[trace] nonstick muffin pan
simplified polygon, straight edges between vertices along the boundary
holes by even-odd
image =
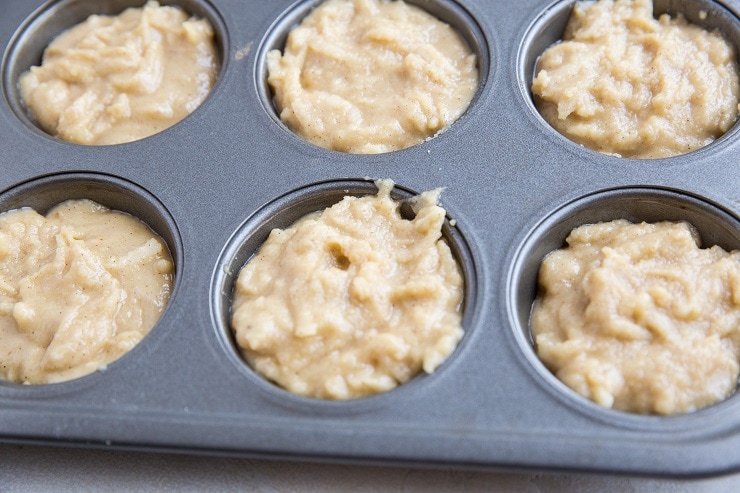
[[[266,81],[265,52],[284,43],[286,31],[318,2],[211,0],[170,1],[213,23],[223,66],[209,98],[185,120],[154,136],[128,144],[94,147],[65,143],[40,131],[23,111],[16,86],[18,75],[40,60],[41,51],[55,35],[93,13],[117,13],[138,1],[63,0],[47,3],[31,0],[5,5],[0,20],[0,44],[4,46],[0,111],[0,211],[29,205],[42,212],[64,199],[85,197],[140,217],[167,241],[177,268],[171,300],[158,324],[137,347],[104,370],[70,382],[36,386],[0,383],[0,440],[7,443],[48,444],[362,463],[601,472],[667,476],[700,476],[740,470],[740,395],[690,414],[667,417],[633,415],[599,407],[564,387],[537,359],[528,330],[528,317],[536,292],[537,269],[545,253],[561,246],[571,228],[585,223],[620,218],[636,221],[689,220],[697,227],[706,245],[717,244],[728,250],[740,248],[740,124],[707,147],[682,156],[652,160],[623,159],[599,154],[574,144],[551,129],[537,113],[528,90],[537,56],[560,36],[573,2],[464,0],[409,0],[455,26],[478,54],[482,83],[467,112],[443,133],[419,146],[381,155],[352,155],[326,150],[307,143],[281,124],[272,106]],[[461,266],[466,286],[463,323],[466,334],[454,353],[435,373],[418,377],[388,393],[350,401],[324,401],[294,396],[257,376],[239,357],[228,327],[230,297],[237,271],[274,227],[284,227],[305,213],[329,206],[344,195],[374,193],[373,179],[394,179],[398,198],[445,186],[441,199],[450,219],[443,232]],[[691,21],[720,30],[740,47],[740,1],[656,1],[656,12],[681,12]]]

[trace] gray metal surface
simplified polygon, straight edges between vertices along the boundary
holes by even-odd
[[[542,1],[415,1],[459,27],[481,56],[482,86],[467,113],[441,135],[416,147],[384,155],[348,155],[314,147],[288,131],[274,115],[264,83],[264,50],[280,43],[288,26],[298,18],[288,1],[187,0],[180,3],[215,23],[223,59],[220,77],[209,98],[187,119],[158,135],[128,144],[92,148],[62,142],[37,130],[21,109],[14,83],[56,33],[90,14],[90,5],[117,11],[130,2],[67,0],[38,15],[39,1],[7,1],[0,16],[0,46],[5,47],[2,68],[4,98],[0,109],[0,211],[26,204],[43,209],[63,199],[84,196],[143,218],[168,241],[178,268],[171,302],[156,327],[136,348],[101,372],[67,383],[38,386],[0,385],[0,442],[47,443],[191,453],[310,459],[320,461],[603,472],[669,476],[707,475],[740,470],[740,396],[688,415],[670,417],[634,416],[601,408],[574,395],[542,368],[530,345],[526,324],[536,285],[536,268],[546,251],[559,245],[573,224],[622,217],[638,220],[691,219],[706,239],[728,248],[740,248],[740,150],[738,125],[711,146],[680,157],[645,161],[602,156],[573,144],[549,128],[535,112],[527,89],[538,50],[556,40],[568,9]],[[334,199],[338,189],[371,190],[366,178],[391,178],[404,190],[418,192],[443,186],[442,204],[456,223],[445,231],[463,265],[466,280],[465,337],[451,358],[431,376],[422,376],[386,394],[348,402],[325,402],[292,396],[257,377],[237,357],[224,326],[234,269],[261,241],[267,229]],[[697,23],[701,9],[740,46],[739,2],[658,2],[655,9],[681,9]]]

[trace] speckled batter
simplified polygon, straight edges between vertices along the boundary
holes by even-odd
[[[90,200],[73,200],[58,205],[44,217],[31,209],[25,208],[0,214],[0,378],[9,382],[31,384],[53,383],[73,379],[101,369],[134,347],[148,332],[159,318],[169,299],[174,268],[166,245],[142,222],[124,213],[112,211]]]
[[[118,16],[91,16],[85,21],[59,35],[45,50],[42,65],[33,67],[20,77],[19,86],[23,103],[38,125],[47,132],[70,142],[94,145],[124,143],[155,134],[177,123],[197,108],[209,93],[215,81],[219,65],[212,28],[207,21],[190,17],[178,7],[160,5],[150,0],[143,8],[129,8]]]
[[[540,271],[541,292],[532,315],[531,326],[539,356],[560,380],[584,396],[603,406],[636,413],[671,414],[690,412],[722,400],[736,390],[740,368],[740,251],[727,252],[717,246],[704,249],[699,248],[691,226],[685,223],[632,224],[621,220],[575,228],[567,239],[567,248],[553,252],[545,258]]]
[[[407,381],[421,371],[431,373],[450,355],[463,335],[460,312],[463,295],[463,280],[458,266],[441,234],[446,210],[435,204],[439,191],[422,193],[414,220],[402,219],[398,211],[399,204],[390,197],[392,181],[379,182],[378,196],[348,197],[322,212],[310,215],[285,230],[274,229],[265,243],[239,274],[234,294],[232,326],[243,355],[256,370],[270,380],[296,394],[327,399],[350,399],[387,391]]]
[[[478,86],[476,57],[459,35],[451,27],[420,9],[400,1],[376,0],[327,0],[314,10],[289,34],[283,55],[277,49],[267,54],[268,81],[274,92],[274,100],[281,118],[292,130],[318,146],[350,153],[383,153],[412,146],[432,137],[457,119],[467,108]]]
[[[652,0],[600,0],[595,2],[577,2],[561,42],[550,47],[541,57],[532,87],[536,104],[544,118],[556,129],[570,139],[596,151],[630,158],[661,158],[687,153],[707,145],[728,131],[737,120],[740,89],[735,49],[717,32],[710,32],[686,22],[681,15],[671,18],[666,14],[654,19]]]

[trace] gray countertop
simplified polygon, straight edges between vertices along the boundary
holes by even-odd
[[[115,451],[8,445],[0,445],[0,489],[3,493],[49,491],[138,491],[145,490],[168,491],[248,491],[271,492],[312,491],[375,491],[434,492],[438,491],[537,492],[692,492],[696,491],[729,492],[740,491],[740,474],[697,480],[678,480],[601,476],[476,472],[457,470],[438,470],[321,464]]]

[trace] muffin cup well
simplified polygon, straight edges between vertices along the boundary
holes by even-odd
[[[290,31],[299,24],[314,9],[325,0],[307,0],[297,2],[283,13],[270,27],[259,45],[256,56],[255,75],[256,89],[263,108],[270,118],[286,132],[301,140],[305,140],[295,133],[282,122],[273,100],[273,93],[268,83],[267,53],[273,50],[283,50]],[[479,78],[478,87],[468,107],[460,117],[462,119],[474,107],[486,84],[490,66],[493,62],[491,54],[492,48],[473,16],[462,6],[451,0],[408,0],[406,4],[418,7],[450,26],[458,33],[477,57],[478,73]]]
[[[557,131],[542,117],[535,104],[531,89],[539,58],[547,48],[560,41],[564,32],[576,0],[558,0],[545,7],[528,28],[522,39],[517,56],[517,81],[521,95],[527,107],[544,128],[546,132],[565,145],[582,147]],[[733,45],[737,54],[740,49],[740,19],[719,2],[711,0],[653,0],[654,9],[653,16],[657,17],[667,12],[673,19],[680,14],[689,22],[710,31],[718,30],[727,41]],[[740,132],[740,126],[737,122],[726,133],[706,146],[690,152],[701,152],[735,140]],[[602,155],[598,151],[590,151]]]
[[[687,221],[695,227],[701,241],[700,248],[706,248],[717,245],[728,251],[740,249],[740,218],[720,206],[705,198],[670,189],[647,187],[623,187],[596,192],[564,205],[550,214],[530,230],[519,249],[511,268],[508,281],[510,296],[508,302],[509,314],[515,337],[525,357],[548,389],[568,403],[591,415],[599,414],[626,415],[642,420],[671,419],[685,415],[662,417],[639,415],[606,409],[581,396],[561,382],[547,369],[536,354],[533,337],[530,331],[530,316],[538,291],[538,274],[542,261],[547,254],[565,246],[565,239],[574,228],[584,225],[623,219],[633,222]],[[738,401],[739,397],[735,394],[724,401],[689,414],[702,414],[711,408],[720,406],[729,401]]]
[[[272,230],[276,228],[285,229],[308,214],[326,209],[339,202],[346,196],[376,195],[378,189],[372,181],[360,180],[337,180],[317,183],[295,190],[280,197],[266,205],[246,220],[231,237],[221,254],[215,268],[211,284],[211,316],[219,338],[231,361],[245,376],[271,392],[297,399],[316,401],[317,399],[298,397],[269,382],[263,377],[255,372],[243,358],[235,341],[230,321],[232,300],[237,278],[242,268],[263,244]],[[460,232],[446,220],[442,230],[442,237],[449,246],[463,277],[464,290],[462,312],[465,335],[448,359],[455,357],[466,338],[470,320],[475,308],[476,294],[475,264],[469,248]],[[399,202],[417,195],[396,185],[391,192],[391,197]],[[352,399],[345,401],[319,401],[345,403],[390,394],[425,377],[419,376],[388,392],[361,399]],[[412,219],[413,213],[408,203],[402,203],[400,208],[401,216]],[[434,372],[444,371],[445,364]]]
[[[32,67],[41,65],[43,53],[49,44],[62,32],[84,21],[91,15],[118,15],[129,7],[142,7],[142,0],[60,0],[48,2],[31,14],[17,30],[8,44],[2,61],[2,84],[6,101],[19,120],[32,131],[50,138],[54,138],[39,127],[24,106],[18,85],[20,76]],[[228,37],[225,24],[217,10],[206,0],[159,0],[162,6],[178,6],[190,14],[208,21],[212,25],[217,50],[220,60],[220,71],[215,84],[208,97],[217,89],[218,82],[223,74],[228,56]]]
[[[154,196],[142,188],[128,181],[110,175],[79,172],[81,173],[61,173],[38,177],[16,185],[0,193],[0,212],[6,212],[22,208],[31,208],[43,216],[52,208],[67,200],[89,199],[110,209],[131,215],[145,224],[164,241],[171,255],[174,266],[174,276],[169,305],[177,292],[180,280],[178,273],[182,267],[183,259],[183,247],[179,231],[173,219],[163,204]],[[77,385],[71,382],[87,379],[90,375],[85,376],[51,385],[19,385],[0,381],[2,385],[33,390],[38,388]],[[147,336],[157,329],[158,322],[150,330],[146,337],[130,351],[112,362],[108,366],[115,365],[119,360],[126,359],[132,351],[137,351],[139,347],[146,343]],[[160,320],[167,310],[161,313]]]

